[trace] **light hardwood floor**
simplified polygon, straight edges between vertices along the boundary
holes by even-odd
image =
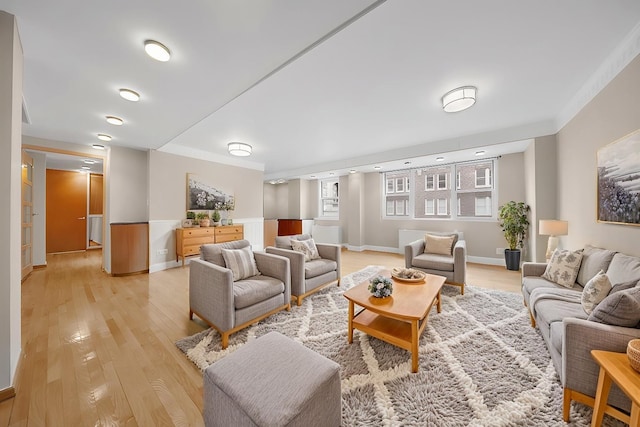
[[[136,425],[145,426],[168,425],[202,425],[202,374],[174,345],[174,341],[206,329],[204,323],[188,320],[188,267],[171,269],[151,274],[112,278],[100,270],[101,250],[93,250],[89,252],[49,255],[47,269],[35,270],[22,285],[22,355],[15,381],[16,397],[0,403],[0,426],[45,425],[51,426]],[[469,264],[467,281],[470,285],[520,292],[520,274],[501,267]],[[402,266],[403,258],[399,255],[367,251],[363,252],[342,251],[342,275],[350,274],[369,265]]]

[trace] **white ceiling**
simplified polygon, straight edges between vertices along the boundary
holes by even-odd
[[[434,154],[456,151],[471,155],[480,147],[488,148],[488,156],[506,150],[492,145],[554,133],[640,51],[640,2],[636,0],[439,1],[415,0],[193,0],[178,3],[168,0],[90,2],[78,0],[0,0],[0,9],[16,15],[25,57],[24,98],[31,122],[22,128],[25,135],[83,144],[97,143],[96,133],[108,133],[115,137],[110,145],[164,151],[265,170],[265,180],[368,168],[375,164],[418,157],[425,161]],[[478,102],[471,109],[458,113],[444,113],[439,100],[445,92],[462,85],[478,86]],[[172,61],[160,64],[143,53],[143,41],[154,38],[172,49]],[[225,149],[231,140],[252,144],[254,153],[247,159],[232,158]],[[138,91],[143,98],[136,104],[121,99],[116,91],[123,86]],[[125,125],[117,128],[104,122],[106,114],[123,117]]]

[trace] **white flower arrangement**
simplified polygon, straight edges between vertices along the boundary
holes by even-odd
[[[393,285],[392,281],[388,278],[383,276],[377,276],[369,280],[370,284],[368,290],[372,293],[374,297],[381,298],[387,297],[391,295],[393,290]]]

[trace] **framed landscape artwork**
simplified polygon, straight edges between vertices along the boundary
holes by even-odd
[[[640,226],[640,129],[622,138],[599,149],[597,155],[597,222],[633,225]]]
[[[234,196],[226,194],[222,191],[215,188],[211,185],[202,181],[196,174],[187,174],[187,211],[200,210],[233,210],[234,204]]]

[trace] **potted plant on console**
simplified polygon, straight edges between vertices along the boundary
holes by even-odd
[[[508,270],[518,271],[520,266],[521,250],[523,248],[529,225],[528,215],[530,210],[529,206],[523,202],[510,201],[499,207],[499,223],[509,247],[504,252],[506,265]]]
[[[220,225],[221,216],[219,210],[215,209],[217,210],[214,210],[211,216],[211,220],[213,221],[213,226],[215,227]]]
[[[201,227],[209,227],[210,225],[210,221],[209,216],[207,212],[198,212],[196,215],[196,219],[198,220]]]

